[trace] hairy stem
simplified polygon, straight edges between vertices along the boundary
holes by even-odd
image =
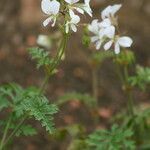
[[[97,106],[98,100],[98,83],[97,72],[97,68],[93,68],[92,71],[92,83],[93,93],[93,97],[94,97],[96,102],[95,102]]]
[[[124,83],[126,87],[125,86],[125,91],[128,97],[128,111],[129,113],[133,118],[134,114],[133,103],[133,99],[131,89],[128,89],[128,80],[129,76],[128,73],[128,69],[126,65],[124,68],[124,71],[125,83]]]
[[[12,137],[16,136],[15,135],[23,124],[26,119],[27,119],[28,115],[27,113],[21,120],[16,127],[8,137],[6,141],[4,142],[4,146],[7,145],[12,138]],[[3,148],[3,147],[2,146],[2,148]]]
[[[4,143],[7,135],[8,131],[12,118],[12,116],[10,116],[10,117],[5,128],[4,132],[0,145],[0,150],[4,149],[3,148]]]

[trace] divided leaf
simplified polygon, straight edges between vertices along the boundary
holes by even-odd
[[[133,133],[130,129],[126,129],[120,128],[116,125],[113,125],[110,131],[106,130],[98,130],[91,134],[86,141],[89,146],[90,149],[100,150],[104,149],[111,150],[123,150],[121,149],[130,150],[135,150],[135,144],[131,139],[131,137]]]
[[[38,70],[41,66],[47,66],[51,65],[52,61],[52,59],[50,59],[49,52],[44,50],[44,49],[36,47],[34,48],[30,48],[28,49],[30,56],[31,54],[32,59],[35,59],[37,62],[37,66]]]
[[[130,82],[132,86],[138,86],[140,89],[145,90],[146,86],[146,85],[150,84],[150,68],[147,67],[137,66],[136,71],[136,75],[129,78],[129,82]]]
[[[54,129],[53,116],[58,110],[57,106],[52,104],[51,103],[50,105],[48,100],[44,95],[40,94],[39,89],[33,87],[26,89],[21,88],[19,85],[15,84],[11,84],[3,86],[0,89],[0,103],[4,105],[0,105],[0,109],[7,107],[10,107],[13,114],[12,118],[13,122],[16,122],[17,124],[17,120],[21,119],[24,115],[28,115],[35,118],[36,120],[40,121],[43,127],[46,127],[46,130],[50,133],[52,133]]]
[[[29,89],[29,93],[25,94],[24,100],[25,99],[21,104],[22,109],[29,113],[29,115],[34,117],[36,120],[40,121],[43,127],[46,127],[46,130],[50,133],[52,133],[54,129],[53,116],[58,110],[57,106],[52,104],[48,104],[48,101],[46,97],[42,95],[39,95],[38,91],[37,93],[31,92]]]

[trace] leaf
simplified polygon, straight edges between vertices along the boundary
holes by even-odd
[[[48,103],[48,99],[44,96],[43,95],[39,95],[39,93],[38,91],[34,91],[34,92],[30,89],[25,93],[23,102],[21,104],[22,109],[29,113],[29,115],[33,117],[37,120],[40,121],[43,127],[46,127],[46,130],[50,133],[52,133],[54,129],[53,116],[56,112],[57,114],[58,109],[56,105],[52,104],[50,104]]]
[[[51,64],[53,60],[54,59],[50,59],[49,52],[44,50],[45,49],[34,47],[36,48],[30,48],[28,49],[30,56],[31,54],[32,59],[35,59],[37,62],[37,68],[40,68],[42,66],[47,66],[51,65]]]
[[[132,65],[135,61],[135,57],[134,53],[130,50],[123,50],[125,51],[120,51],[122,52],[118,54],[116,60],[115,60],[118,64],[123,65]]]
[[[16,136],[24,135],[25,136],[32,136],[37,134],[37,132],[35,128],[34,128],[30,125],[23,125],[23,127],[22,125],[20,129],[16,134]]]
[[[8,102],[12,105],[8,106],[10,107],[13,114],[13,118],[12,119],[14,123],[18,123],[16,122],[23,117],[23,116],[28,114],[30,116],[28,117],[33,117],[37,120],[40,121],[43,127],[46,127],[46,130],[50,133],[52,133],[54,129],[53,116],[58,110],[57,106],[49,103],[48,99],[42,94],[39,93],[40,90],[34,87],[32,87],[25,89],[21,88],[19,85],[15,84],[7,84],[9,85],[2,86],[0,89],[0,95],[3,96],[3,100],[5,103],[4,102],[3,107],[8,105],[7,104],[6,102]],[[4,100],[5,97],[5,101]]]
[[[89,136],[86,141],[89,146],[90,149],[93,150],[91,149],[99,150],[103,149],[112,150],[123,150],[121,149],[135,150],[135,144],[131,139],[131,135],[132,137],[133,133],[130,129],[126,129],[120,128],[116,125],[113,125],[110,131],[106,130],[98,130],[89,135]]]
[[[138,65],[136,68],[136,75],[131,77],[128,78],[130,79],[128,79],[131,85],[134,86],[138,86],[140,89],[145,90],[146,89],[146,85],[149,85],[150,83],[150,68],[148,67],[143,67]]]

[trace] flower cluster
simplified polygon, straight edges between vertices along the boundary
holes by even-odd
[[[129,47],[131,46],[133,42],[131,38],[127,36],[121,36],[119,35],[118,26],[117,18],[115,15],[120,9],[123,6],[120,4],[116,4],[118,5],[109,6],[102,11],[101,14],[102,21],[100,22],[99,23],[98,19],[93,20],[92,22],[88,27],[89,31],[93,33],[95,35],[91,37],[91,42],[95,43],[97,51],[98,50],[101,48],[102,44],[105,50],[108,50],[113,47],[116,54],[117,54],[120,52],[120,48],[123,47]]]
[[[65,31],[67,34],[70,30],[70,29],[74,31],[75,33],[77,30],[77,26],[80,21],[80,17],[76,14],[74,13],[77,12],[81,14],[87,13],[88,14],[91,16],[92,16],[92,11],[90,7],[90,0],[84,0],[84,3],[79,3],[80,0],[46,0],[42,0],[41,5],[42,10],[48,17],[43,23],[44,26],[48,26],[46,25],[51,24],[52,27],[55,26],[57,18],[61,15],[63,15],[65,19]]]

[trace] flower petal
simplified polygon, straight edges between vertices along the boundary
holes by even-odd
[[[119,11],[122,6],[121,4],[117,4],[112,6],[112,10],[111,15],[115,15],[116,12]]]
[[[120,52],[120,46],[118,42],[116,42],[115,45],[115,54],[119,54]]]
[[[105,51],[106,50],[110,49],[111,45],[112,47],[113,41],[112,39],[111,41],[107,42],[104,46]]]
[[[104,19],[101,23],[100,21],[100,27],[103,28],[110,27],[111,26],[111,22],[109,18]]]
[[[41,4],[41,8],[44,13],[48,15],[55,14],[55,15],[58,14],[60,7],[60,3],[58,1],[54,0],[50,1],[51,0],[42,0]]]
[[[67,3],[72,4],[76,3],[80,0],[65,0]]]
[[[110,16],[114,16],[115,14],[122,6],[121,4],[117,4],[115,5],[110,6],[112,5],[110,5],[103,10],[101,14],[102,19],[104,19]]]
[[[98,36],[95,36],[91,37],[91,42],[95,42],[100,39],[99,38]]]
[[[73,8],[77,10],[75,11],[77,11],[81,14],[84,14],[84,12],[81,8],[75,7]]]
[[[89,24],[88,29],[89,31],[95,33],[93,34],[98,34],[99,30],[99,24],[98,19],[94,19],[90,25]]]
[[[69,13],[71,18],[71,22],[70,23],[76,24],[80,22],[80,18],[77,14],[76,16],[72,10],[69,10]]]
[[[125,37],[120,37],[118,40],[119,45],[123,47],[130,47],[132,45],[133,41],[130,37],[124,36]]]
[[[115,34],[115,27],[113,26],[111,26],[104,29],[104,35],[105,35],[109,38],[111,39],[114,38]]]
[[[96,43],[96,49],[99,50],[102,44],[102,43],[103,42],[99,41],[97,42]]]
[[[77,32],[77,27],[73,24],[71,24],[71,29],[75,32]]]
[[[43,22],[43,26],[45,27],[52,22],[52,16],[48,18]]]

